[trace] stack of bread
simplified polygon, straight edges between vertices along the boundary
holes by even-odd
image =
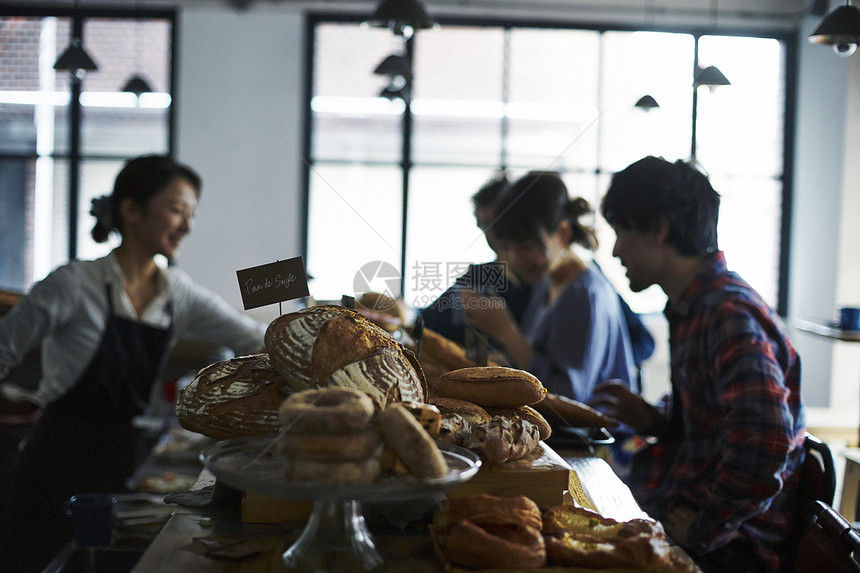
[[[291,480],[343,483],[373,483],[384,469],[401,476],[408,475],[418,478],[438,478],[447,475],[449,469],[443,455],[422,423],[434,426],[432,412],[394,402],[378,413],[368,394],[352,389],[332,387],[300,391],[287,398],[279,408],[279,417],[284,429],[278,441],[284,458],[284,475]],[[387,461],[380,463],[382,451],[388,452]]]
[[[280,431],[278,409],[286,397],[292,393],[313,388],[337,387],[358,390],[368,395],[376,408],[381,410],[390,403],[402,401],[424,403],[427,393],[426,381],[414,354],[399,343],[387,332],[355,311],[340,306],[315,306],[278,317],[270,324],[265,336],[266,353],[219,362],[200,370],[194,380],[180,392],[176,405],[177,418],[184,428],[218,439],[268,434]]]
[[[661,526],[652,519],[638,519],[622,522],[611,519],[591,510],[572,505],[559,505],[541,509],[528,497],[499,497],[483,494],[448,500],[448,509],[439,513],[431,530],[440,557],[448,564],[471,569],[506,569],[527,570],[546,566],[553,567],[647,571],[651,572],[688,571],[695,568],[673,558],[669,543]]]
[[[533,451],[541,440],[550,436],[551,427],[542,416],[530,406],[544,399],[546,390],[537,378],[525,371],[506,367],[489,366],[464,368],[446,372],[431,383],[429,402],[438,407],[442,415],[442,438],[455,444],[463,446],[477,453],[485,464],[494,465],[522,458]]]

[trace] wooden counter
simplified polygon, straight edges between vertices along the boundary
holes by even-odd
[[[219,573],[278,573],[282,571],[281,555],[300,534],[304,524],[300,523],[293,526],[274,524],[218,524],[202,511],[178,505],[174,514],[134,568],[134,573],[210,572]],[[559,452],[574,470],[581,486],[581,492],[570,491],[572,498],[582,505],[592,507],[607,517],[622,520],[645,516],[627,487],[616,475],[604,460],[584,452]],[[412,573],[441,573],[443,568],[434,551],[431,539],[424,525],[402,531],[393,527],[368,521],[376,546],[384,561],[383,565],[374,571],[408,571]],[[232,528],[229,534],[260,535],[254,542],[259,544],[260,553],[240,560],[215,559],[188,550],[194,539],[208,537],[225,527]],[[205,470],[195,488],[210,485],[214,480]]]

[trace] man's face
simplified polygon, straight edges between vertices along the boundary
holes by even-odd
[[[477,207],[474,212],[477,226],[483,231],[489,247],[499,256],[501,249],[498,241],[492,228],[493,213],[494,213],[493,207]]]
[[[613,256],[619,258],[621,263],[626,269],[626,275],[629,281],[631,290],[637,292],[644,290],[653,284],[658,284],[659,270],[656,247],[657,243],[657,233],[653,231],[642,232],[614,226],[617,238],[612,252]]]

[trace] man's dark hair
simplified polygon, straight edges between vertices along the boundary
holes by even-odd
[[[486,182],[471,198],[474,208],[479,209],[477,208],[493,207],[504,192],[509,187],[510,183],[506,175],[502,173]]]
[[[720,197],[704,174],[692,166],[680,160],[671,163],[661,158],[648,156],[632,164],[623,170],[615,174],[601,205],[601,214],[614,227],[639,231],[650,231],[658,229],[663,219],[668,221],[668,242],[683,256],[705,256],[718,251],[717,231]]]

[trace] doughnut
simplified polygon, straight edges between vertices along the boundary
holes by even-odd
[[[498,366],[462,368],[445,373],[438,377],[431,386],[431,395],[468,401],[483,407],[514,407],[534,404],[543,400],[546,395],[546,389],[536,377],[523,370]]]
[[[545,566],[547,556],[543,537],[538,529],[509,517],[494,514],[479,516],[458,521],[448,527],[444,541],[444,554],[452,564],[470,568],[489,569],[525,569]]]
[[[419,478],[438,478],[447,475],[449,469],[444,457],[434,441],[413,415],[402,405],[396,403],[390,405],[378,415],[378,422],[385,443],[392,449],[403,464],[413,475]]]
[[[354,461],[376,456],[382,448],[382,441],[380,432],[375,426],[371,425],[366,429],[357,433],[334,434],[303,434],[283,433],[279,439],[281,448],[286,457],[300,459],[328,459]]]
[[[365,428],[373,417],[374,407],[372,400],[363,392],[346,388],[331,387],[322,389],[311,389],[294,393],[284,400],[279,409],[279,417],[285,433],[299,433],[303,434],[315,432],[333,434],[359,431]]]
[[[520,406],[515,408],[500,408],[488,407],[487,412],[494,416],[502,416],[519,418],[530,422],[538,428],[541,440],[545,440],[551,436],[552,432],[551,426],[543,416],[533,408],[529,406]]]
[[[380,473],[380,467],[378,462],[374,457],[363,460],[355,461],[288,460],[284,465],[284,474],[287,479],[302,481],[314,481],[332,483],[372,483]]]

